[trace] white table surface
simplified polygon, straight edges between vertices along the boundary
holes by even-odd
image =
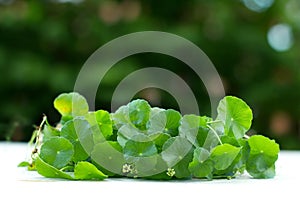
[[[91,207],[95,208],[108,207],[137,207],[141,208],[148,207],[162,207],[166,208],[195,206],[196,207],[242,207],[300,207],[300,151],[281,151],[276,166],[277,174],[274,179],[252,179],[247,175],[235,179],[229,180],[224,179],[209,181],[196,180],[174,181],[156,181],[125,179],[108,179],[104,181],[70,181],[55,179],[47,179],[37,174],[36,172],[28,171],[24,168],[17,168],[17,164],[26,158],[28,151],[27,145],[22,143],[16,143],[0,142],[0,160],[1,164],[0,177],[0,207],[30,207],[34,208],[39,207]]]

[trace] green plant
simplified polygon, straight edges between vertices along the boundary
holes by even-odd
[[[211,117],[192,115],[181,115],[178,111],[150,106],[147,101],[140,99],[134,100],[126,105],[120,107],[116,112],[112,113],[102,110],[90,112],[85,98],[77,93],[73,92],[60,94],[54,101],[54,106],[62,116],[59,124],[55,127],[51,126],[45,116],[38,129],[34,131],[33,136],[30,142],[35,144],[31,162],[22,162],[19,166],[27,166],[46,177],[55,178],[61,178],[73,180],[102,180],[108,177],[118,177],[122,176],[155,179],[172,179],[205,178],[211,180],[215,178],[232,178],[247,171],[253,178],[273,178],[275,174],[275,163],[278,157],[279,145],[273,140],[261,135],[246,136],[246,132],[250,129],[252,121],[252,111],[246,103],[237,97],[227,96],[221,100],[217,109],[218,115],[214,121]]]

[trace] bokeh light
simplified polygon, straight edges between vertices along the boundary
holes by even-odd
[[[77,4],[82,2],[85,0],[54,0],[60,3],[72,3]]]
[[[267,36],[269,45],[275,50],[280,52],[289,50],[292,47],[293,43],[293,35],[292,30],[290,26],[286,24],[279,24],[272,26],[269,30]]]
[[[274,1],[275,0],[243,0],[244,5],[249,9],[256,12],[262,12],[266,10],[273,5]]]
[[[26,141],[30,139],[34,124],[39,124],[43,113],[48,115],[49,123],[54,124],[59,121],[59,116],[53,107],[52,101],[59,93],[72,91],[76,77],[86,59],[99,47],[113,39],[134,32],[151,30],[169,32],[185,38],[199,46],[213,62],[220,75],[228,95],[233,95],[243,98],[253,109],[255,121],[249,134],[264,133],[268,136],[277,140],[283,149],[300,149],[300,91],[294,89],[300,89],[299,51],[300,43],[300,0],[248,0],[226,1],[206,1],[166,0],[162,1],[156,0],[149,1],[139,0],[103,0],[99,1],[89,0],[0,0],[0,130],[0,140]],[[115,87],[128,74],[139,68],[154,66],[169,69],[183,78],[193,89],[204,114],[208,114],[210,110],[205,87],[184,63],[161,54],[147,53],[129,57],[116,64],[101,83],[101,90],[97,96],[97,109],[110,110],[110,100]],[[150,89],[139,93],[143,98],[155,100],[158,106],[177,109],[177,104],[171,96],[162,91]]]

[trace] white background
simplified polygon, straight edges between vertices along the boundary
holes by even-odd
[[[300,207],[300,151],[281,151],[276,166],[277,174],[274,179],[252,179],[247,175],[231,180],[226,179],[209,181],[202,180],[166,181],[157,181],[130,179],[108,179],[104,181],[70,181],[44,178],[33,171],[28,171],[24,168],[17,168],[18,163],[26,159],[29,150],[26,144],[14,143],[0,142],[0,160],[1,164],[0,177],[0,208],[7,207],[30,207],[34,208],[41,207],[91,207],[95,208],[110,207],[137,207],[141,208],[148,207],[156,208],[161,207],[167,208],[180,207],[229,207],[233,208],[254,207]]]

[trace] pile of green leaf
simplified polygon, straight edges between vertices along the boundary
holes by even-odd
[[[20,166],[27,166],[31,170],[35,170],[43,176],[53,178],[61,178],[73,180],[102,180],[108,177],[124,177],[159,179],[183,179],[198,178],[211,180],[215,178],[232,178],[247,171],[254,178],[273,178],[275,174],[275,163],[278,157],[279,145],[265,136],[259,135],[247,136],[246,132],[250,129],[253,117],[250,107],[241,99],[231,96],[227,96],[221,100],[217,109],[218,114],[215,120],[209,117],[194,115],[183,115],[172,109],[167,110],[150,106],[147,101],[140,99],[134,100],[126,105],[120,107],[114,114],[101,110],[90,112],[86,99],[77,93],[60,94],[54,101],[54,106],[62,116],[59,124],[54,127],[48,123],[46,117],[38,128],[34,131],[31,142],[34,146],[30,161],[21,163]]]

